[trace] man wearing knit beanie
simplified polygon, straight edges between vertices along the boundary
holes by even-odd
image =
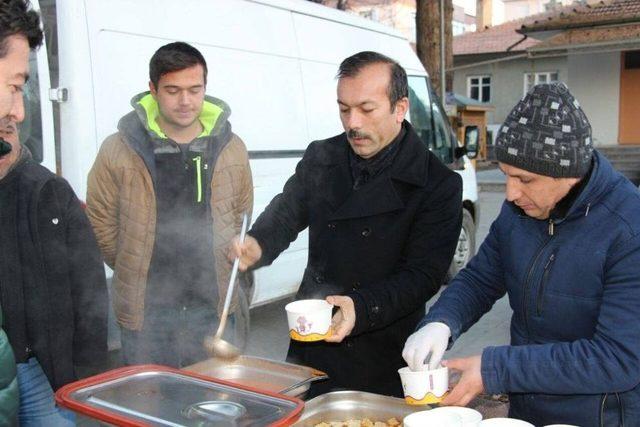
[[[526,96],[513,108],[501,128],[496,143],[496,154],[501,170],[507,175],[507,199],[517,205],[528,215],[538,219],[547,219],[552,210],[591,169],[593,152],[590,124],[578,102],[572,95],[564,83],[553,83],[534,86]],[[523,187],[516,184],[524,181],[531,185]],[[571,194],[571,200],[575,199],[575,194]]]
[[[612,168],[611,164],[593,148],[590,124],[580,105],[563,83],[536,85],[513,109],[503,124],[496,142],[496,152],[500,169],[506,174],[506,201],[477,254],[454,279],[406,342],[402,355],[413,370],[437,366],[444,352],[506,293],[514,312],[511,322],[511,345],[485,348],[480,356],[442,361],[442,365],[462,372],[461,379],[443,401],[443,405],[466,405],[479,393],[510,395],[509,416],[540,425],[564,423],[583,426],[640,426],[640,268],[640,194],[633,184]]]
[[[538,84],[514,107],[501,128],[496,143],[496,153],[498,161],[538,174],[558,178],[572,177],[581,178],[590,169],[593,150],[591,138],[591,127],[585,114],[564,83]]]

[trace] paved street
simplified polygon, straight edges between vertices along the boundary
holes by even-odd
[[[291,300],[286,300],[263,307],[255,308],[251,313],[251,329],[250,338],[246,353],[251,355],[280,360],[285,358],[288,345],[287,321],[284,306]],[[506,297],[496,303],[491,311],[458,340],[445,357],[453,357],[477,354],[486,346],[493,345],[500,345],[508,343],[509,331],[509,321],[512,313]],[[477,247],[483,241],[487,234],[491,223],[499,212],[503,199],[503,193],[493,192],[480,192],[480,199],[481,213],[480,224],[477,231]],[[435,301],[436,297],[431,301]]]

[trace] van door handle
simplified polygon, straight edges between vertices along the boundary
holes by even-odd
[[[68,99],[68,89],[66,88],[50,88],[49,91],[49,100],[53,102],[55,102],[62,103],[67,101]]]

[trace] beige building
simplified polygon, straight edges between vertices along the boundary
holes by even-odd
[[[347,0],[342,2],[347,12],[357,14],[363,17],[376,21],[394,28],[402,33],[411,43],[415,44],[416,40],[416,28],[415,24],[416,12],[416,0]],[[475,31],[476,27],[475,10],[475,0],[453,0],[454,12],[453,11],[452,30],[454,35],[456,35],[471,31]],[[321,3],[330,7],[337,7],[339,1],[335,0],[325,0]]]
[[[596,146],[627,144],[640,145],[640,128],[637,123],[640,112],[640,0],[610,0],[595,5],[571,6],[494,26],[476,32],[454,37],[454,92],[493,106],[495,110],[489,113],[489,129],[495,132],[515,103],[535,84],[556,81],[564,81],[579,100],[593,127],[593,139]]]
[[[582,3],[577,0],[477,0],[476,11],[477,9],[477,29],[485,28],[502,24],[509,21],[517,20],[574,4]],[[587,0],[586,3],[594,3],[600,0]]]

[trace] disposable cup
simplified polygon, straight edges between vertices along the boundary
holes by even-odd
[[[331,335],[331,331],[332,305],[321,299],[309,299],[307,300],[300,300],[289,303],[285,307],[287,314],[289,329],[289,335],[293,340],[305,342],[319,341],[323,340]]]
[[[440,367],[433,370],[413,371],[407,366],[398,370],[402,384],[406,403],[410,405],[422,405],[439,403],[447,393],[449,384],[448,367]]]

